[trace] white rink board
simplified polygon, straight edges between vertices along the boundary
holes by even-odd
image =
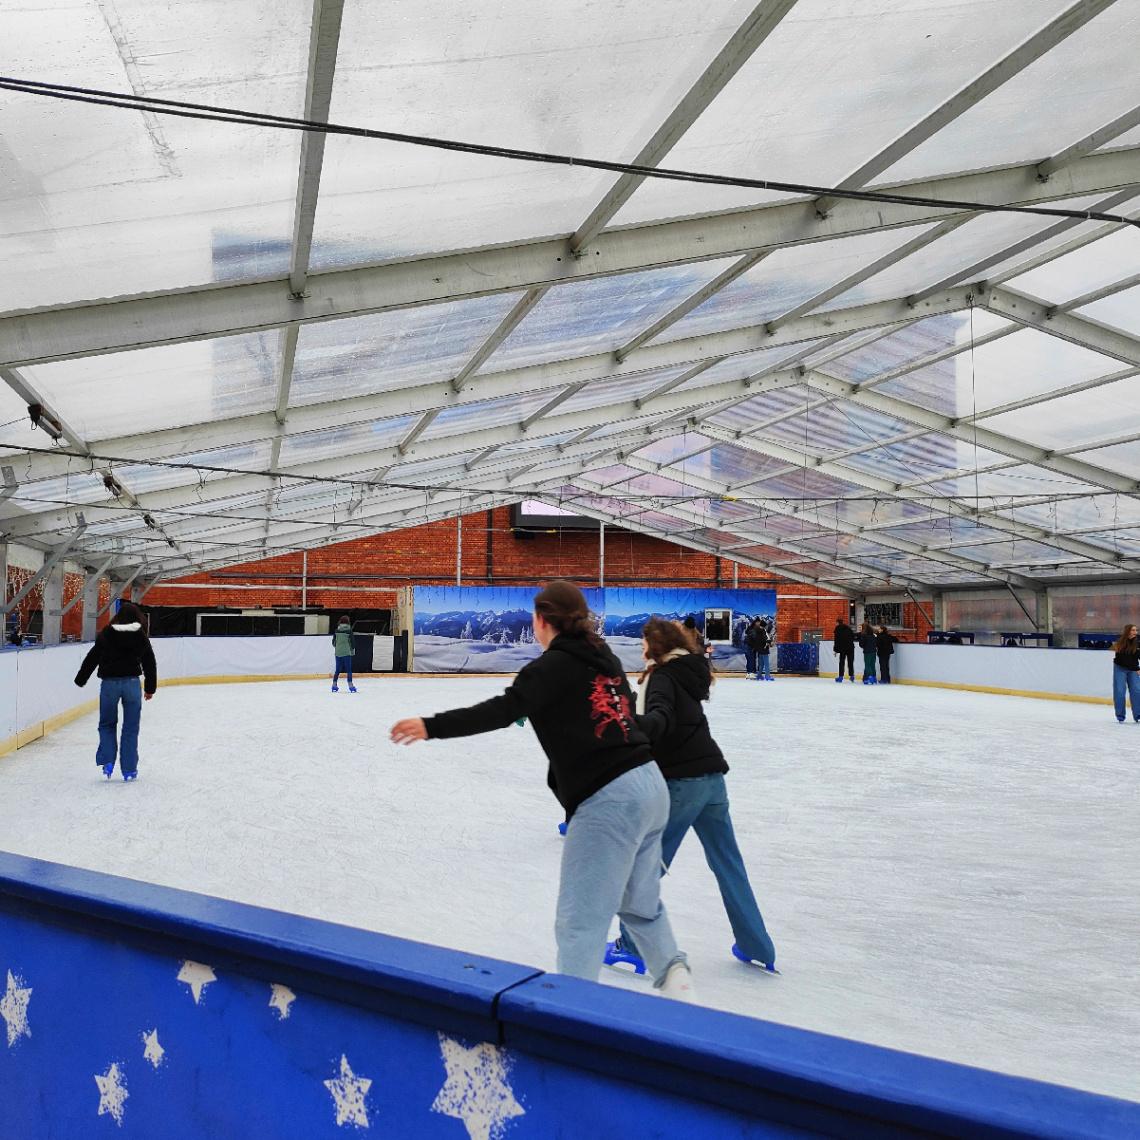
[[[985,646],[906,644],[897,644],[891,660],[891,678],[1068,696],[1112,698],[1113,655],[1106,651]],[[829,641],[820,645],[820,672],[835,675],[838,670],[838,660]],[[862,677],[863,654],[857,647],[855,655],[856,677]]]
[[[1105,707],[903,686],[867,688],[824,680],[779,678],[771,684],[722,677],[708,712],[732,769],[728,779],[736,831],[778,953],[779,978],[738,963],[729,954],[732,935],[698,844],[689,836],[662,888],[680,943],[690,956],[701,1001],[722,1009],[1140,1100],[1140,1034],[1140,861],[1135,852],[1140,826],[1140,725],[1119,725]],[[397,718],[473,702],[502,691],[506,678],[362,677],[358,694],[330,694],[325,680],[167,687],[143,708],[139,782],[102,781],[94,762],[97,717],[89,714],[0,760],[0,845],[11,851],[171,885],[554,969],[553,917],[561,844],[555,828],[562,813],[545,786],[545,763],[530,727],[400,749],[386,743],[386,729]],[[606,969],[604,981],[648,989],[646,983]]]

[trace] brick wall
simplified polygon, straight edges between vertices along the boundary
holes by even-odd
[[[308,606],[330,608],[385,608],[394,606],[397,587],[418,584],[454,584],[456,577],[456,520],[446,520],[312,550],[307,554]],[[584,586],[598,584],[599,541],[597,532],[565,530],[522,539],[511,534],[509,506],[462,517],[462,580],[464,584],[528,585],[565,577]],[[147,605],[168,606],[267,608],[301,604],[302,556],[299,552],[175,580],[204,588],[185,589],[163,582],[151,589],[144,600]],[[605,543],[605,584],[610,585],[733,586],[733,562],[647,536],[607,529]],[[780,579],[770,573],[738,566],[738,586],[778,589],[779,636],[783,640],[798,640],[800,628],[822,628],[828,637],[837,617],[847,613],[848,600],[814,587]]]

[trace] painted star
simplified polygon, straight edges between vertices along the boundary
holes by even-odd
[[[124,1103],[129,1095],[116,1063],[112,1063],[104,1076],[94,1076],[100,1095],[100,1101],[98,1109],[98,1115],[109,1113],[121,1127],[124,1111]]]
[[[290,1005],[296,1000],[296,996],[289,987],[278,984],[271,984],[271,997],[268,1005],[277,1011],[277,1015],[280,1021],[288,1018],[290,1011]]]
[[[7,1043],[10,1048],[20,1036],[31,1036],[27,1015],[27,1010],[32,989],[23,987],[23,978],[12,974],[10,969],[7,974],[7,990],[0,1002],[0,1014],[6,1023],[7,1031]]]
[[[339,1127],[349,1122],[359,1127],[369,1128],[369,1123],[366,1111],[365,1097],[372,1083],[370,1079],[355,1076],[347,1060],[346,1056],[342,1055],[339,1078],[323,1082],[334,1098],[337,1116],[336,1122]]]
[[[516,1100],[507,1081],[508,1065],[504,1054],[492,1044],[481,1043],[469,1048],[440,1033],[441,1052],[447,1071],[447,1080],[431,1107],[434,1112],[462,1120],[471,1140],[501,1140],[507,1121],[526,1112]]]
[[[148,1033],[141,1034],[144,1045],[144,1057],[156,1069],[161,1065],[165,1051],[158,1041],[157,1028]]]
[[[204,987],[217,980],[214,972],[210,966],[187,960],[182,963],[182,966],[176,980],[189,984],[195,1004],[199,1004]]]

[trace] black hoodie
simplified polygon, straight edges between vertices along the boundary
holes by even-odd
[[[712,737],[702,704],[710,696],[711,672],[707,659],[701,654],[690,653],[669,660],[655,667],[647,682],[645,713],[637,717],[638,724],[651,740],[654,758],[667,779],[693,777],[716,773],[726,773],[729,769],[721,751]]]
[[[99,632],[91,649],[86,656],[75,679],[77,686],[84,687],[97,665],[99,678],[108,679],[134,677],[144,674],[144,691],[149,694],[155,694],[157,682],[155,657],[149,638],[138,621],[122,625],[110,624]]]
[[[469,707],[447,711],[424,719],[429,738],[448,738],[473,735],[506,727],[524,716],[529,718],[549,762],[547,783],[570,818],[581,803],[618,777],[653,760],[648,741],[637,725],[633,711],[633,697],[620,662],[605,644],[595,645],[582,636],[559,634],[541,656],[521,669],[510,687],[501,695]]]

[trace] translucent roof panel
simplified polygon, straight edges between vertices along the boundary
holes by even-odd
[[[575,3],[536,5],[525,0],[509,0],[474,17],[459,13],[449,0],[425,0],[411,9],[350,0],[345,5],[331,114],[333,120],[389,130],[538,150],[631,160],[743,20],[749,7],[738,0],[713,0],[699,7],[660,5],[648,0],[601,7]],[[314,247],[314,263],[326,267],[575,231],[613,180],[613,176],[580,168],[525,164],[369,140],[330,137],[327,144]]]
[[[71,427],[89,442],[131,434],[197,424],[271,410],[275,405],[279,371],[280,335],[274,331],[71,360],[23,369],[25,376]]]
[[[287,272],[300,144],[295,133],[230,125],[6,93],[0,163],[10,172],[0,224],[0,260],[22,271],[0,277],[0,310],[201,284],[234,276]],[[292,115],[302,114],[312,5],[304,0],[244,0],[240,3],[185,0],[173,20],[171,7],[142,0],[59,0],[49,7],[29,5],[7,10],[1,55],[3,74],[46,79],[63,84]]]
[[[408,416],[366,423],[353,424],[338,428],[286,436],[282,439],[279,464],[283,469],[344,455],[354,455],[393,447],[411,428],[418,417]]]
[[[299,330],[290,397],[292,407],[362,395],[454,377],[516,302],[511,295],[499,295],[381,313],[338,321],[307,324]]]
[[[1140,13],[1133,4],[1113,4],[920,147],[883,174],[883,181],[919,179],[957,168],[974,169],[1036,161],[1059,152],[1132,108],[1140,85],[1140,61],[1133,47],[1140,39]],[[1037,28],[1046,25],[1055,13],[1050,4],[1038,4]]]
[[[1008,283],[1012,289],[1060,305],[1129,277],[1135,273],[1140,262],[1140,228],[1129,227],[1113,231],[1095,241],[1043,265],[1011,279]]]
[[[762,324],[782,316],[910,239],[916,230],[891,230],[779,249],[663,333],[663,339],[671,341],[719,331]]]
[[[704,115],[669,154],[670,167],[833,186],[1068,5],[1062,0],[1011,0],[996,6],[983,0],[841,0],[800,0]],[[773,197],[753,191],[653,182],[645,184],[617,217],[621,223],[736,208]]]
[[[1136,287],[1102,299],[1077,310],[1078,314],[1089,317],[1101,323],[1107,324],[1140,338],[1140,287]]]

